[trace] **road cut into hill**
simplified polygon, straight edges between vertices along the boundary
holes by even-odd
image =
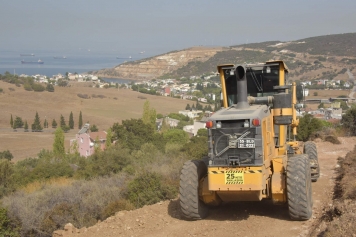
[[[210,214],[206,219],[198,221],[187,221],[182,219],[179,210],[179,200],[177,199],[162,202],[131,211],[122,211],[118,212],[113,216],[90,227],[78,229],[68,223],[63,230],[58,230],[53,233],[53,237],[93,237],[99,236],[103,237],[130,236],[198,236],[220,236],[224,237],[233,236],[243,236],[247,237],[252,236],[278,237],[293,236],[302,237],[311,236],[311,228],[314,236],[323,231],[326,226],[322,224],[315,225],[318,219],[322,216],[325,211],[327,206],[332,205],[332,201],[334,182],[337,175],[334,168],[338,166],[337,161],[337,157],[344,157],[349,151],[353,150],[356,141],[356,137],[341,138],[341,144],[332,144],[328,142],[316,141],[321,169],[321,175],[318,181],[312,184],[314,205],[312,218],[307,221],[291,221],[288,215],[288,210],[287,206],[274,206],[270,201],[254,202],[241,202],[225,204],[217,208],[211,209]]]

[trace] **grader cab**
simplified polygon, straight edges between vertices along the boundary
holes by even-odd
[[[317,181],[319,174],[319,167],[316,147],[313,142],[305,142],[303,150],[296,140],[298,121],[296,114],[296,85],[286,85],[286,78],[289,70],[282,61],[274,61],[261,64],[239,66],[229,65],[218,66],[218,71],[220,75],[222,91],[222,108],[211,116],[206,124],[208,131],[208,156],[200,160],[187,161],[183,166],[180,178],[180,204],[183,215],[186,219],[192,220],[203,219],[208,215],[209,206],[217,206],[223,202],[246,201],[260,201],[264,199],[269,199],[275,204],[288,204],[290,218],[294,220],[308,220],[312,214],[312,190],[311,181]]]

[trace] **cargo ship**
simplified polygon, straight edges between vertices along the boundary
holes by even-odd
[[[52,58],[57,59],[66,59],[66,56],[55,56]]]
[[[33,54],[20,54],[20,56],[36,56]]]
[[[21,60],[21,64],[44,64],[44,62],[39,59],[38,61],[29,61]]]

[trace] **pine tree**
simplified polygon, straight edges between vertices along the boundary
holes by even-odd
[[[44,128],[48,128],[48,123],[46,119],[44,121]]]
[[[43,129],[41,125],[40,119],[37,110],[36,112],[35,119],[33,124],[32,125],[32,130],[36,132],[42,131]]]
[[[150,108],[150,104],[148,100],[146,100],[146,102],[144,104],[143,111],[142,120],[145,124],[149,124],[154,127],[155,127],[156,121],[156,110],[154,108]]]
[[[28,124],[26,119],[24,127],[25,132],[28,132]]]
[[[160,130],[162,133],[163,133],[169,130],[170,128],[170,126],[168,122],[166,121],[170,118],[167,117],[164,117],[162,120],[162,126]]]
[[[72,110],[69,117],[69,125],[70,129],[74,129],[74,123]]]
[[[67,126],[66,125],[65,119],[64,118],[62,114],[61,113],[60,122],[60,126],[63,130],[63,127]]]
[[[11,117],[10,122],[11,128],[13,128],[13,118],[11,113]]]
[[[80,111],[79,117],[78,128],[81,129],[83,124],[82,116],[82,112]]]
[[[90,129],[91,132],[98,132],[98,129],[96,125],[94,124],[92,125],[91,125],[89,129]]]
[[[106,144],[105,142],[106,148],[106,149],[110,147],[112,144],[112,136],[113,136],[111,128],[110,127],[107,131],[106,140]]]
[[[21,117],[16,116],[14,121],[13,124],[13,129],[20,128],[22,128],[24,124]]]
[[[56,123],[55,119],[53,119],[52,124],[52,128],[57,128],[57,121]]]
[[[64,133],[61,127],[60,127],[56,129],[55,133],[55,137],[53,145],[53,152],[56,157],[63,157],[65,155],[64,138]]]

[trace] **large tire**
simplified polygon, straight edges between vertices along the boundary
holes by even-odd
[[[318,160],[318,156],[317,149],[315,143],[311,141],[307,141],[304,145],[304,151],[303,153],[308,155],[309,157],[311,172],[311,180],[312,182],[316,182],[320,176],[320,168]]]
[[[180,205],[182,213],[184,218],[188,220],[195,220],[204,219],[208,214],[208,208],[199,198],[199,183],[200,179],[204,177],[207,173],[207,167],[203,160],[193,160],[192,161],[188,161],[184,163],[181,173],[180,178],[180,186],[179,190],[180,196]]]
[[[289,213],[291,219],[296,220],[307,220],[311,218],[312,214],[312,208],[313,204],[312,199],[312,189],[311,185],[309,157],[305,154],[294,156],[288,159],[287,166],[287,190]]]

